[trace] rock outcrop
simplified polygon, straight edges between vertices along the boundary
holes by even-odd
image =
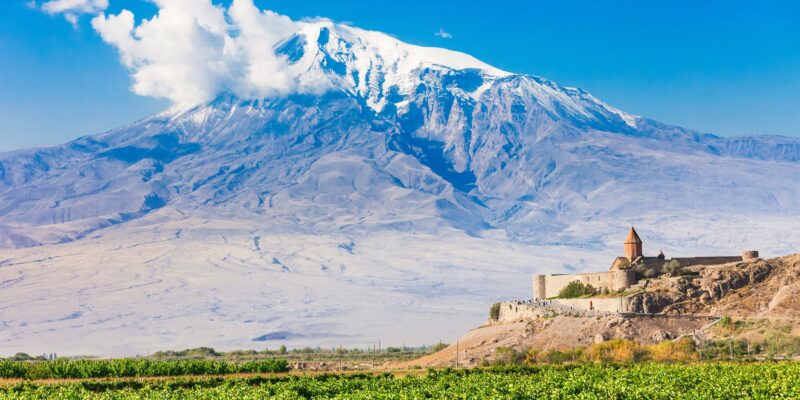
[[[700,266],[687,269],[689,276],[669,277],[651,281],[644,291],[628,296],[628,309],[636,313],[695,314],[753,316],[800,316],[800,309],[787,304],[797,300],[795,295],[800,293],[800,254],[767,260],[757,259],[735,263],[710,266]]]

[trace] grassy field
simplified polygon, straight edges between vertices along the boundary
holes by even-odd
[[[800,363],[760,363],[744,364],[722,363],[680,364],[645,363],[624,365],[606,364],[580,364],[564,366],[511,367],[467,370],[442,370],[420,371],[416,374],[325,374],[310,376],[280,375],[263,376],[189,377],[161,379],[118,379],[104,380],[90,379],[73,382],[48,382],[28,381],[0,388],[0,399],[76,399],[83,398],[106,399],[259,399],[267,398],[288,399],[420,399],[425,398],[448,399],[555,399],[573,398],[592,399],[800,399]]]

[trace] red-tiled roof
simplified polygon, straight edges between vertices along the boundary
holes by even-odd
[[[632,226],[625,241],[626,244],[633,243],[639,244],[642,243],[642,242],[634,228]]]

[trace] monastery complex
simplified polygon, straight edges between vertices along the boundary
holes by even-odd
[[[643,243],[633,226],[629,232],[623,245],[624,255],[614,259],[608,271],[591,273],[573,274],[533,275],[533,294],[532,298],[536,301],[554,298],[569,284],[576,281],[586,285],[590,285],[599,292],[608,294],[621,293],[648,277],[661,275],[664,271],[665,266],[672,264],[683,268],[701,265],[716,265],[758,258],[758,251],[746,251],[738,256],[704,256],[667,259],[661,251],[656,257],[644,256]],[[613,310],[620,312],[625,310]]]

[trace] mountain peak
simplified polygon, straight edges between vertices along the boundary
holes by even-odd
[[[475,98],[496,79],[512,75],[466,54],[445,49],[410,45],[381,32],[369,31],[324,20],[304,23],[295,34],[275,46],[276,53],[287,60],[293,76],[297,77],[301,88],[332,87],[347,91],[366,99],[367,105],[379,112],[390,102],[392,96],[411,94],[416,90],[424,73],[433,72],[441,74],[468,71],[471,79],[479,83],[471,95]]]
[[[417,46],[403,42],[385,33],[365,30],[324,20],[302,23],[301,28],[293,35],[275,46],[276,53],[285,58],[293,75],[300,81],[299,88],[323,87],[340,89],[364,99],[366,104],[377,112],[382,112],[387,105],[393,104],[401,115],[408,107],[409,99],[425,87],[436,86],[465,101],[478,102],[486,91],[499,84],[510,88],[510,95],[533,100],[549,114],[561,116],[568,115],[583,120],[601,120],[604,124],[611,120],[619,121],[631,128],[635,128],[638,117],[623,112],[604,103],[587,92],[577,88],[563,87],[552,81],[536,76],[516,74],[501,70],[464,53],[440,48]]]
[[[371,31],[323,20],[314,22],[303,23],[296,35],[301,35],[307,37],[311,46],[318,45],[319,50],[331,56],[351,56],[353,61],[359,66],[364,66],[379,59],[399,73],[425,68],[441,68],[454,70],[477,69],[488,75],[500,77],[512,74],[501,70],[479,60],[471,55],[442,48],[418,46],[403,42],[385,33],[377,31]]]

